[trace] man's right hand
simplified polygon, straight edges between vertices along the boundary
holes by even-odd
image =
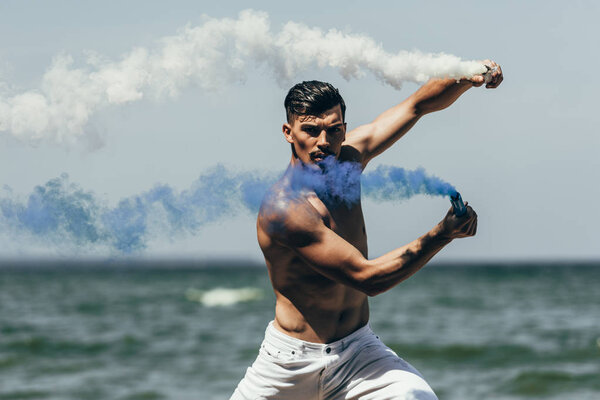
[[[475,235],[477,230],[477,215],[473,209],[466,203],[467,212],[463,215],[459,217],[455,216],[453,207],[451,207],[442,221],[438,225],[441,231],[441,234],[451,239],[469,237]]]

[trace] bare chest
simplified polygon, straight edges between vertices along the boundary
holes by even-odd
[[[350,208],[343,204],[335,206],[327,206],[317,197],[315,196],[308,199],[313,206],[320,214],[324,224],[359,250],[366,257],[368,257],[367,237],[362,208],[360,201],[355,204]]]

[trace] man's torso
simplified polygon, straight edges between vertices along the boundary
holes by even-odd
[[[367,296],[362,292],[332,280],[319,273],[291,249],[275,241],[258,223],[258,241],[264,255],[277,300],[274,327],[290,336],[310,342],[327,343],[345,337],[368,323],[369,313]],[[356,248],[367,258],[367,237],[360,200],[348,207],[346,204],[326,205],[314,192],[302,193],[302,201],[307,201],[316,211],[325,225]]]

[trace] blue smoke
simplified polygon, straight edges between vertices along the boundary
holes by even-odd
[[[273,173],[249,172],[235,172],[218,164],[204,173],[185,190],[178,192],[168,185],[162,184],[140,194],[123,199],[116,206],[109,206],[92,192],[85,190],[78,185],[70,182],[67,173],[34,188],[33,192],[23,200],[16,199],[8,190],[0,199],[0,233],[12,237],[16,235],[33,237],[47,246],[58,246],[62,243],[70,243],[76,247],[95,246],[111,249],[115,254],[132,254],[144,250],[150,237],[158,233],[168,238],[183,234],[193,234],[207,224],[243,212],[257,213],[264,195],[279,176]],[[356,203],[363,196],[382,201],[405,199],[418,194],[423,194],[444,196],[453,194],[457,191],[449,184],[436,177],[428,176],[422,168],[411,171],[391,166],[379,166],[375,170],[361,175],[360,165],[352,162],[337,162],[329,157],[320,164],[321,168],[297,168],[292,171],[292,189],[312,188],[325,201],[349,204]]]
[[[301,164],[297,167],[290,170],[290,182],[292,191],[301,191],[305,189],[314,190],[319,197],[328,204],[345,204],[349,206],[359,201],[361,194],[360,188],[361,174],[361,164],[354,162],[339,162],[333,157],[328,157],[318,163],[318,167],[312,166],[305,166]]]
[[[415,170],[408,170],[398,167],[380,165],[373,171],[363,174],[362,179],[361,178],[363,194],[368,197],[383,201],[406,199],[419,194],[439,196],[451,196],[457,193],[456,189],[450,184],[435,176],[429,176],[422,167]]]
[[[379,165],[373,172],[362,173],[360,164],[355,162],[340,162],[332,157],[328,157],[319,164],[319,168],[298,167],[292,173],[292,181],[296,188],[308,187],[314,190],[324,201],[334,203],[339,202],[350,205],[359,201],[361,196],[361,189],[363,196],[381,201],[389,201],[406,199],[419,194],[438,196],[448,196],[456,194],[456,189],[450,184],[437,177],[428,175],[422,167],[415,170],[406,170],[400,167]]]

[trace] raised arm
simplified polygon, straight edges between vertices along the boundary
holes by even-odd
[[[401,103],[387,110],[377,117],[373,122],[359,127],[347,134],[345,144],[351,146],[360,153],[363,167],[372,159],[387,149],[412,128],[423,115],[446,108],[456,101],[468,88],[482,86],[485,82],[484,75],[477,75],[470,79],[464,78],[459,80],[451,79],[432,79]],[[503,78],[501,69],[494,61],[485,60],[484,64],[492,68],[497,68],[491,75],[491,80],[486,84],[486,88],[495,88],[502,82]]]
[[[410,243],[372,260],[366,259],[361,252],[325,225],[317,211],[307,201],[295,203],[280,215],[262,213],[259,217],[259,224],[263,230],[269,234],[273,240],[291,249],[307,262],[315,270],[328,278],[361,291],[371,296],[384,292],[411,276],[426,264],[430,259],[455,238],[472,236],[476,233],[477,217],[472,208],[468,207],[468,213],[458,219],[450,210],[445,218],[429,232]]]

